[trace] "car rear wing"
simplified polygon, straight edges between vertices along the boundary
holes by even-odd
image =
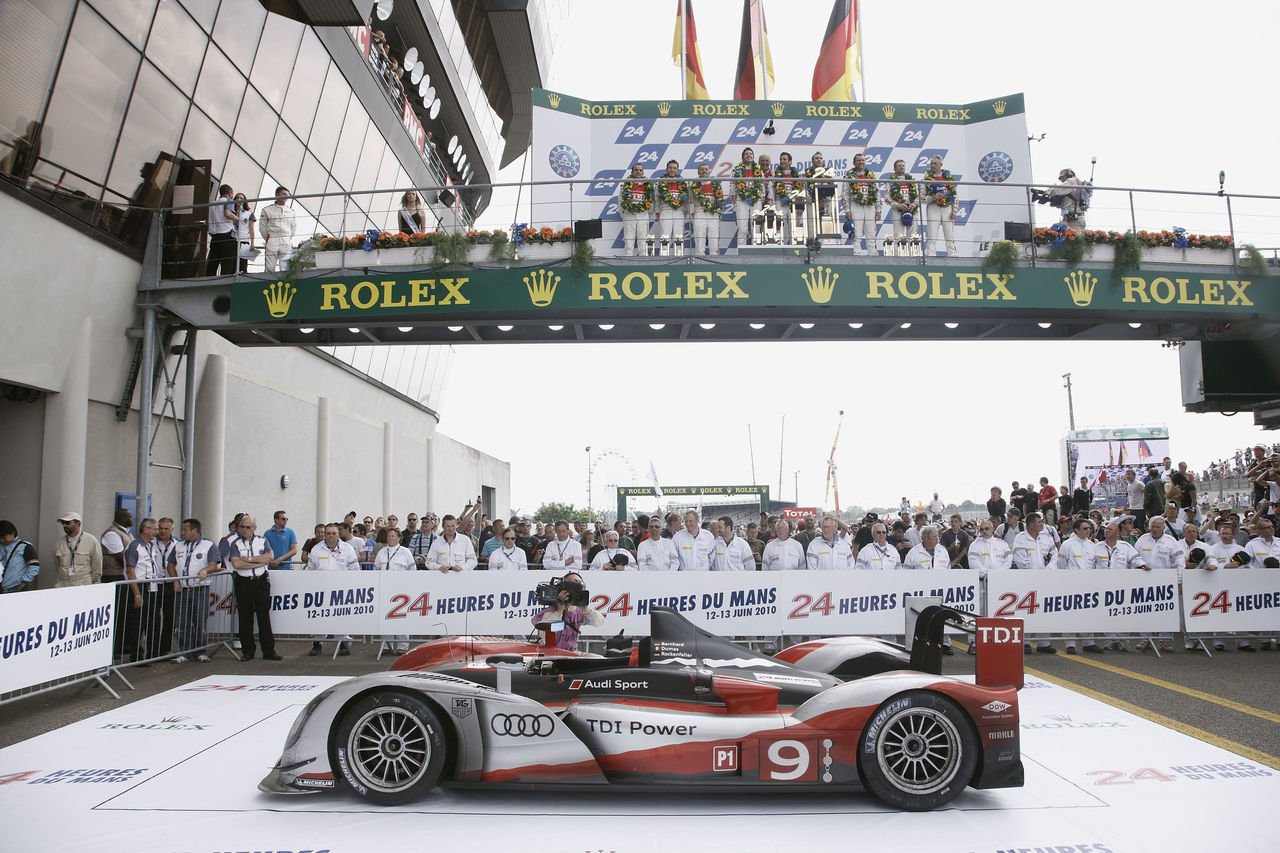
[[[911,644],[911,669],[932,674],[942,674],[943,637],[946,627],[956,628],[971,635],[970,642],[975,643],[977,684],[990,687],[1012,686],[1020,689],[1024,682],[1023,659],[1023,620],[991,617],[978,617],[940,605],[929,605],[919,612]]]

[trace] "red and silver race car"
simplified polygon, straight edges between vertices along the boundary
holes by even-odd
[[[897,809],[926,810],[943,806],[967,787],[992,788],[1021,786],[1017,689],[1021,682],[1021,637],[1018,630],[978,630],[978,684],[939,675],[943,624],[974,628],[973,619],[944,608],[928,608],[919,620],[912,650],[871,638],[840,638],[801,644],[771,658],[709,633],[668,608],[652,610],[651,635],[622,657],[575,655],[496,639],[456,638],[431,642],[400,659],[392,671],[352,678],[315,696],[295,721],[276,765],[258,787],[269,793],[310,793],[344,787],[377,804],[398,804],[423,797],[434,787],[501,784],[525,787],[638,786],[652,789],[867,790]]]

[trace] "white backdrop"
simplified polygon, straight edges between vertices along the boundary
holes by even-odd
[[[25,687],[109,666],[112,662],[114,585],[96,584],[85,586],[45,590],[0,596],[0,694]]]

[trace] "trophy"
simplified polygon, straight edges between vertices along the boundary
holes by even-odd
[[[806,221],[807,199],[805,191],[799,188],[793,188],[789,195],[791,203],[791,244],[796,245],[805,245],[807,233],[805,225]]]
[[[839,238],[840,234],[835,222],[834,204],[835,188],[831,181],[836,177],[835,171],[826,165],[812,168],[810,185],[812,189],[810,197],[811,208],[810,219],[814,226],[816,238],[830,237]]]
[[[652,257],[656,255],[655,246],[656,240],[654,235],[651,233],[645,237],[647,248],[647,255]]]

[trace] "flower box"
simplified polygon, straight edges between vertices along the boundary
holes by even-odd
[[[341,251],[316,251],[315,256],[316,268],[346,268],[374,267],[407,266],[423,267],[431,264],[434,253],[430,246],[378,249],[368,252],[361,249],[348,249],[345,253]]]

